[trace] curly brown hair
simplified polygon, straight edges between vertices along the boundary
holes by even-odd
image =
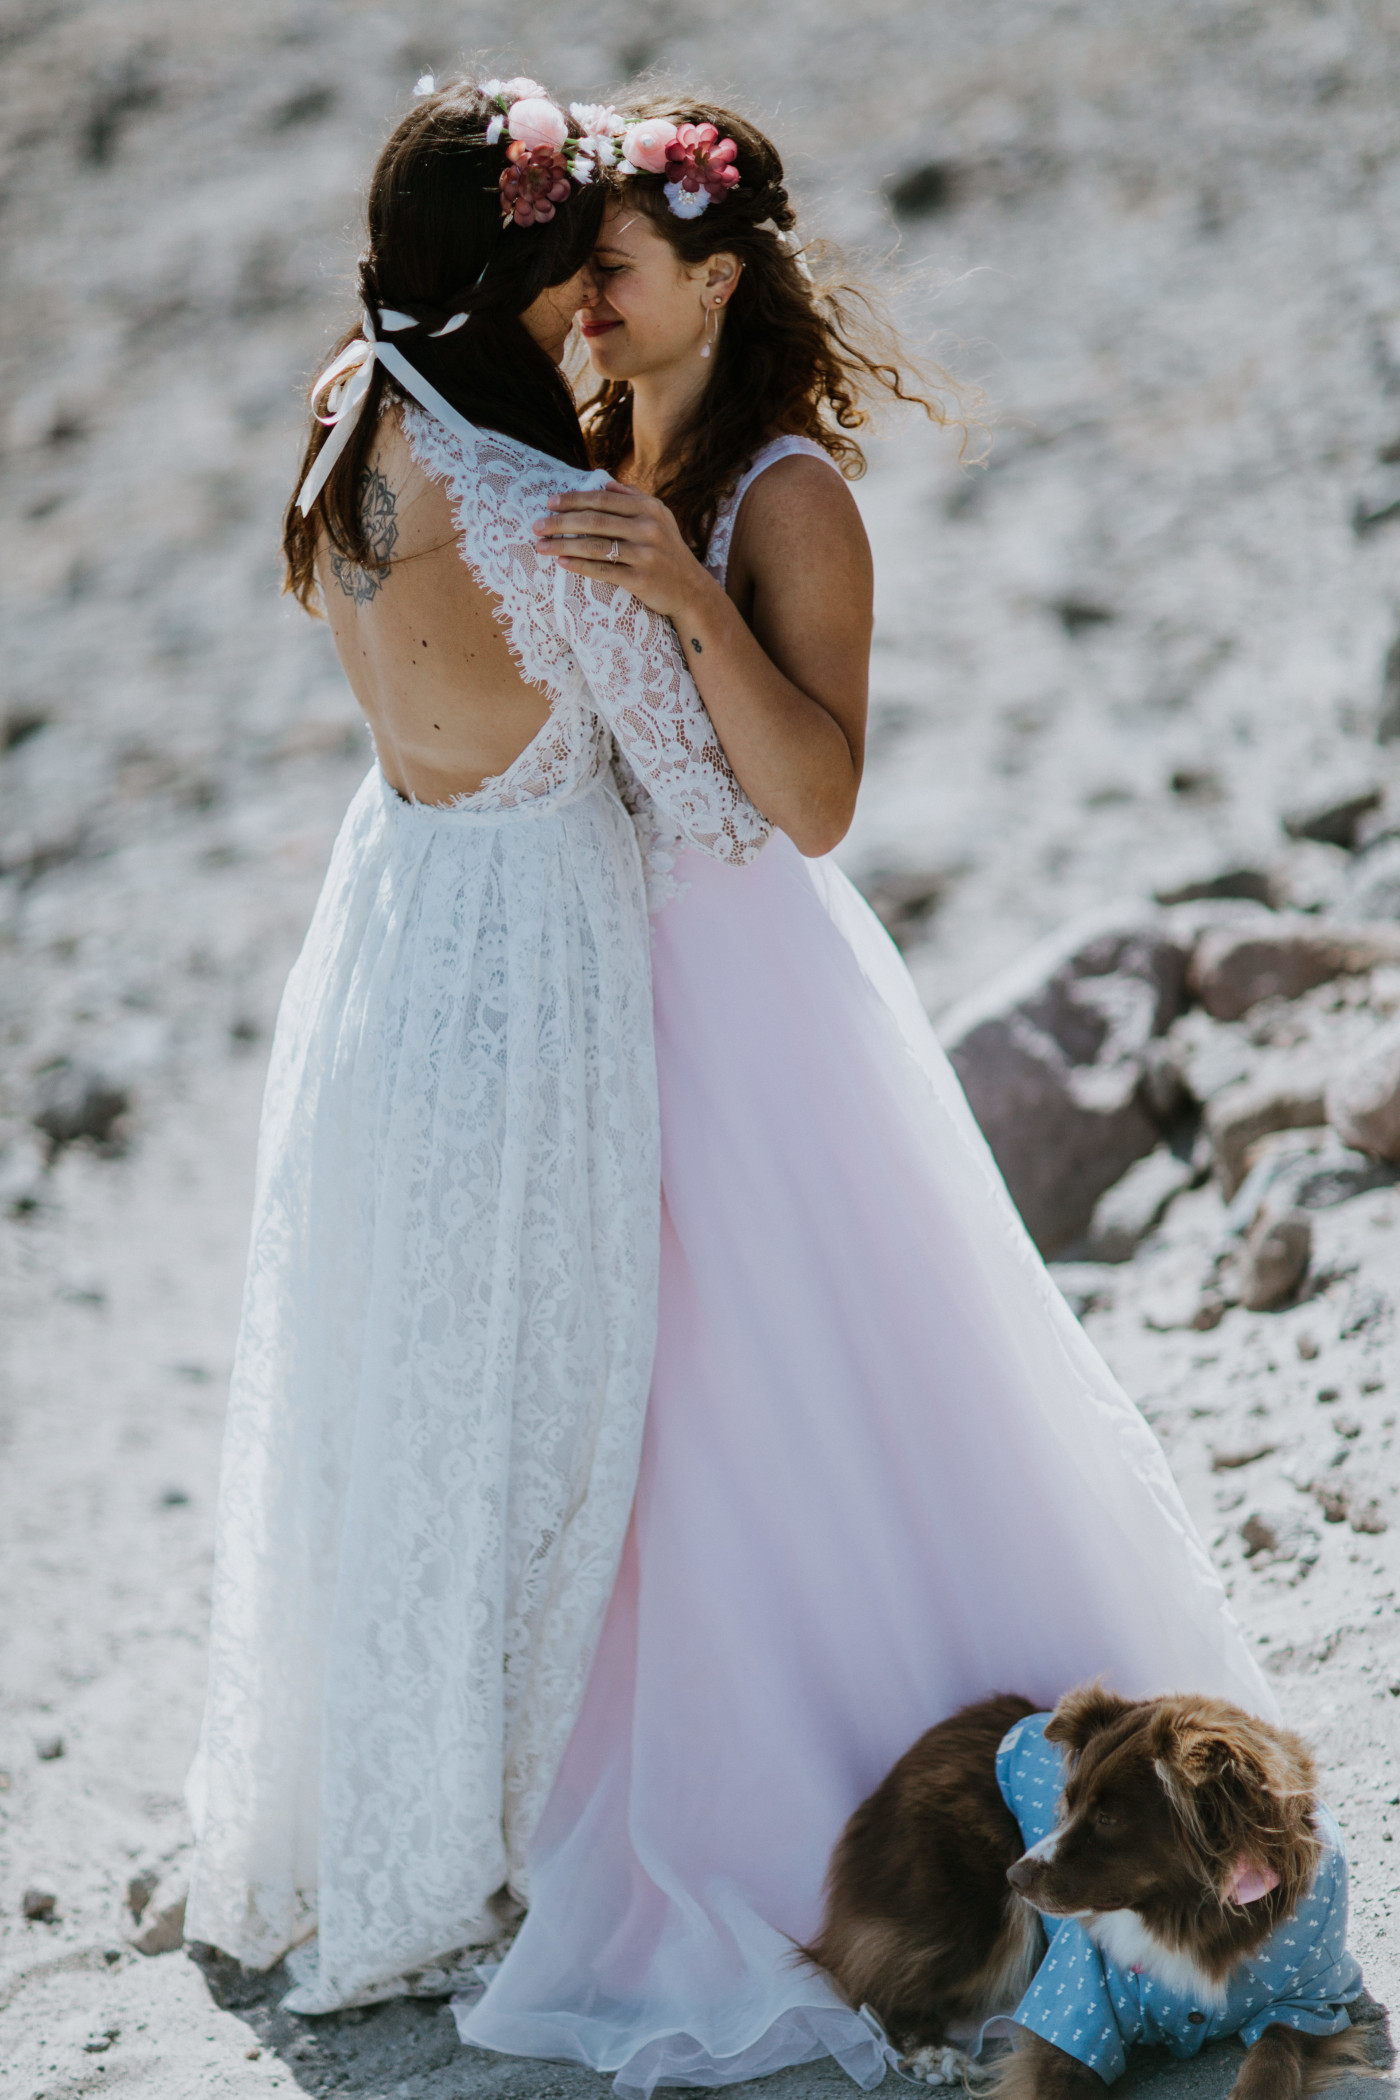
[[[736,142],[740,182],[698,217],[683,219],[673,214],[665,196],[665,177],[637,171],[625,182],[626,203],[640,209],[685,265],[698,265],[717,252],[732,253],[742,265],[704,391],[672,448],[661,482],[651,491],[668,505],[690,547],[703,557],[721,500],[766,441],[790,433],[821,444],[849,480],[864,473],[865,457],[852,432],[867,426],[879,397],[919,406],[935,424],[961,426],[966,450],[968,419],[956,405],[961,390],[949,375],[911,355],[872,289],[831,276],[811,277],[789,235],[797,224],[778,152],[766,135],[745,118],[719,105],[657,97],[629,109],[629,116],[663,116],[675,124],[709,124]],[[583,418],[594,463],[617,475],[632,449],[632,390],[628,381],[606,381],[584,406]]]
[[[375,164],[367,202],[368,245],[359,267],[360,300],[367,309],[398,308],[425,324],[397,344],[426,380],[470,421],[503,433],[574,466],[591,464],[566,379],[518,318],[543,291],[572,277],[587,260],[598,236],[606,200],[601,184],[575,189],[549,222],[523,227],[503,224],[499,179],[506,162],[505,145],[485,143],[486,128],[498,107],[470,80],[458,79],[422,98],[394,129]],[[356,427],[309,515],[302,517],[293,495],[284,518],[285,587],[309,612],[316,609],[315,557],[322,531],[342,558],[361,567],[372,562],[359,503],[361,480],[384,400],[401,398],[402,390],[377,364]],[[312,421],[297,484],[298,490],[329,432]],[[469,324],[435,339],[430,332],[460,310],[469,313]],[[333,355],[357,338],[357,326],[345,330]]]

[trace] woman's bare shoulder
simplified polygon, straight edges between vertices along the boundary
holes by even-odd
[[[757,476],[745,494],[736,523],[736,551],[750,568],[761,569],[768,560],[789,559],[798,554],[804,561],[833,562],[848,572],[853,558],[864,562],[869,559],[868,541],[861,515],[849,485],[831,463],[808,454],[792,454],[776,461]]]

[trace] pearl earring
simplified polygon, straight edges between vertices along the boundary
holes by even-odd
[[[711,349],[714,339],[714,316],[723,302],[717,298],[707,311],[706,339],[700,350],[700,357],[707,359],[711,356]]]

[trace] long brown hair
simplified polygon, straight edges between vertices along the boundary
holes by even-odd
[[[575,189],[547,224],[503,226],[498,184],[506,148],[485,144],[484,133],[497,108],[471,81],[457,79],[420,100],[393,130],[374,169],[367,201],[368,243],[358,271],[362,304],[368,309],[391,308],[410,313],[421,325],[396,343],[414,366],[465,417],[578,467],[591,464],[573,398],[563,376],[518,318],[543,291],[568,279],[585,263],[597,239],[606,200],[600,184]],[[403,396],[392,377],[377,364],[356,427],[309,515],[303,518],[292,495],[284,518],[285,589],[315,612],[315,556],[321,532],[348,562],[367,567],[372,560],[359,503],[360,484],[383,401]],[[298,489],[327,436],[326,427],[312,420],[297,485]],[[468,323],[433,341],[430,330],[464,310]],[[336,353],[356,338],[357,326],[341,336]]]
[[[918,405],[936,424],[968,423],[945,404],[960,391],[946,372],[926,368],[906,349],[871,289],[825,277],[813,281],[784,237],[797,225],[778,151],[757,127],[723,106],[656,98],[638,111],[680,124],[711,124],[736,143],[740,182],[696,218],[677,218],[665,198],[665,178],[638,171],[625,184],[626,203],[641,210],[685,265],[697,265],[719,251],[734,254],[742,265],[704,391],[673,446],[655,494],[668,505],[692,549],[703,556],[720,501],[764,443],[777,435],[802,435],[820,444],[851,480],[865,471],[864,452],[851,434],[871,421],[871,403],[880,397]],[[617,474],[632,448],[632,390],[629,382],[608,381],[585,405],[584,422],[595,464]]]

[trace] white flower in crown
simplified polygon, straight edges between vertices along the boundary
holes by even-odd
[[[488,124],[485,136],[488,145],[493,145],[499,142],[505,123],[505,118],[503,114],[498,114],[492,118]]]
[[[581,185],[586,185],[594,179],[597,171],[597,164],[588,152],[584,151],[581,143],[572,158],[570,171],[574,180]]]
[[[512,102],[529,98],[539,98],[548,99],[548,90],[528,76],[518,76],[501,83],[496,83],[497,90],[504,99]]]
[[[702,188],[694,191],[687,191],[678,181],[664,185],[664,194],[671,212],[676,216],[684,220],[697,218],[707,209],[711,200],[708,191]]]
[[[584,136],[585,149],[599,166],[612,166],[617,154],[617,142],[625,127],[623,118],[609,106],[571,103],[569,109]]]

